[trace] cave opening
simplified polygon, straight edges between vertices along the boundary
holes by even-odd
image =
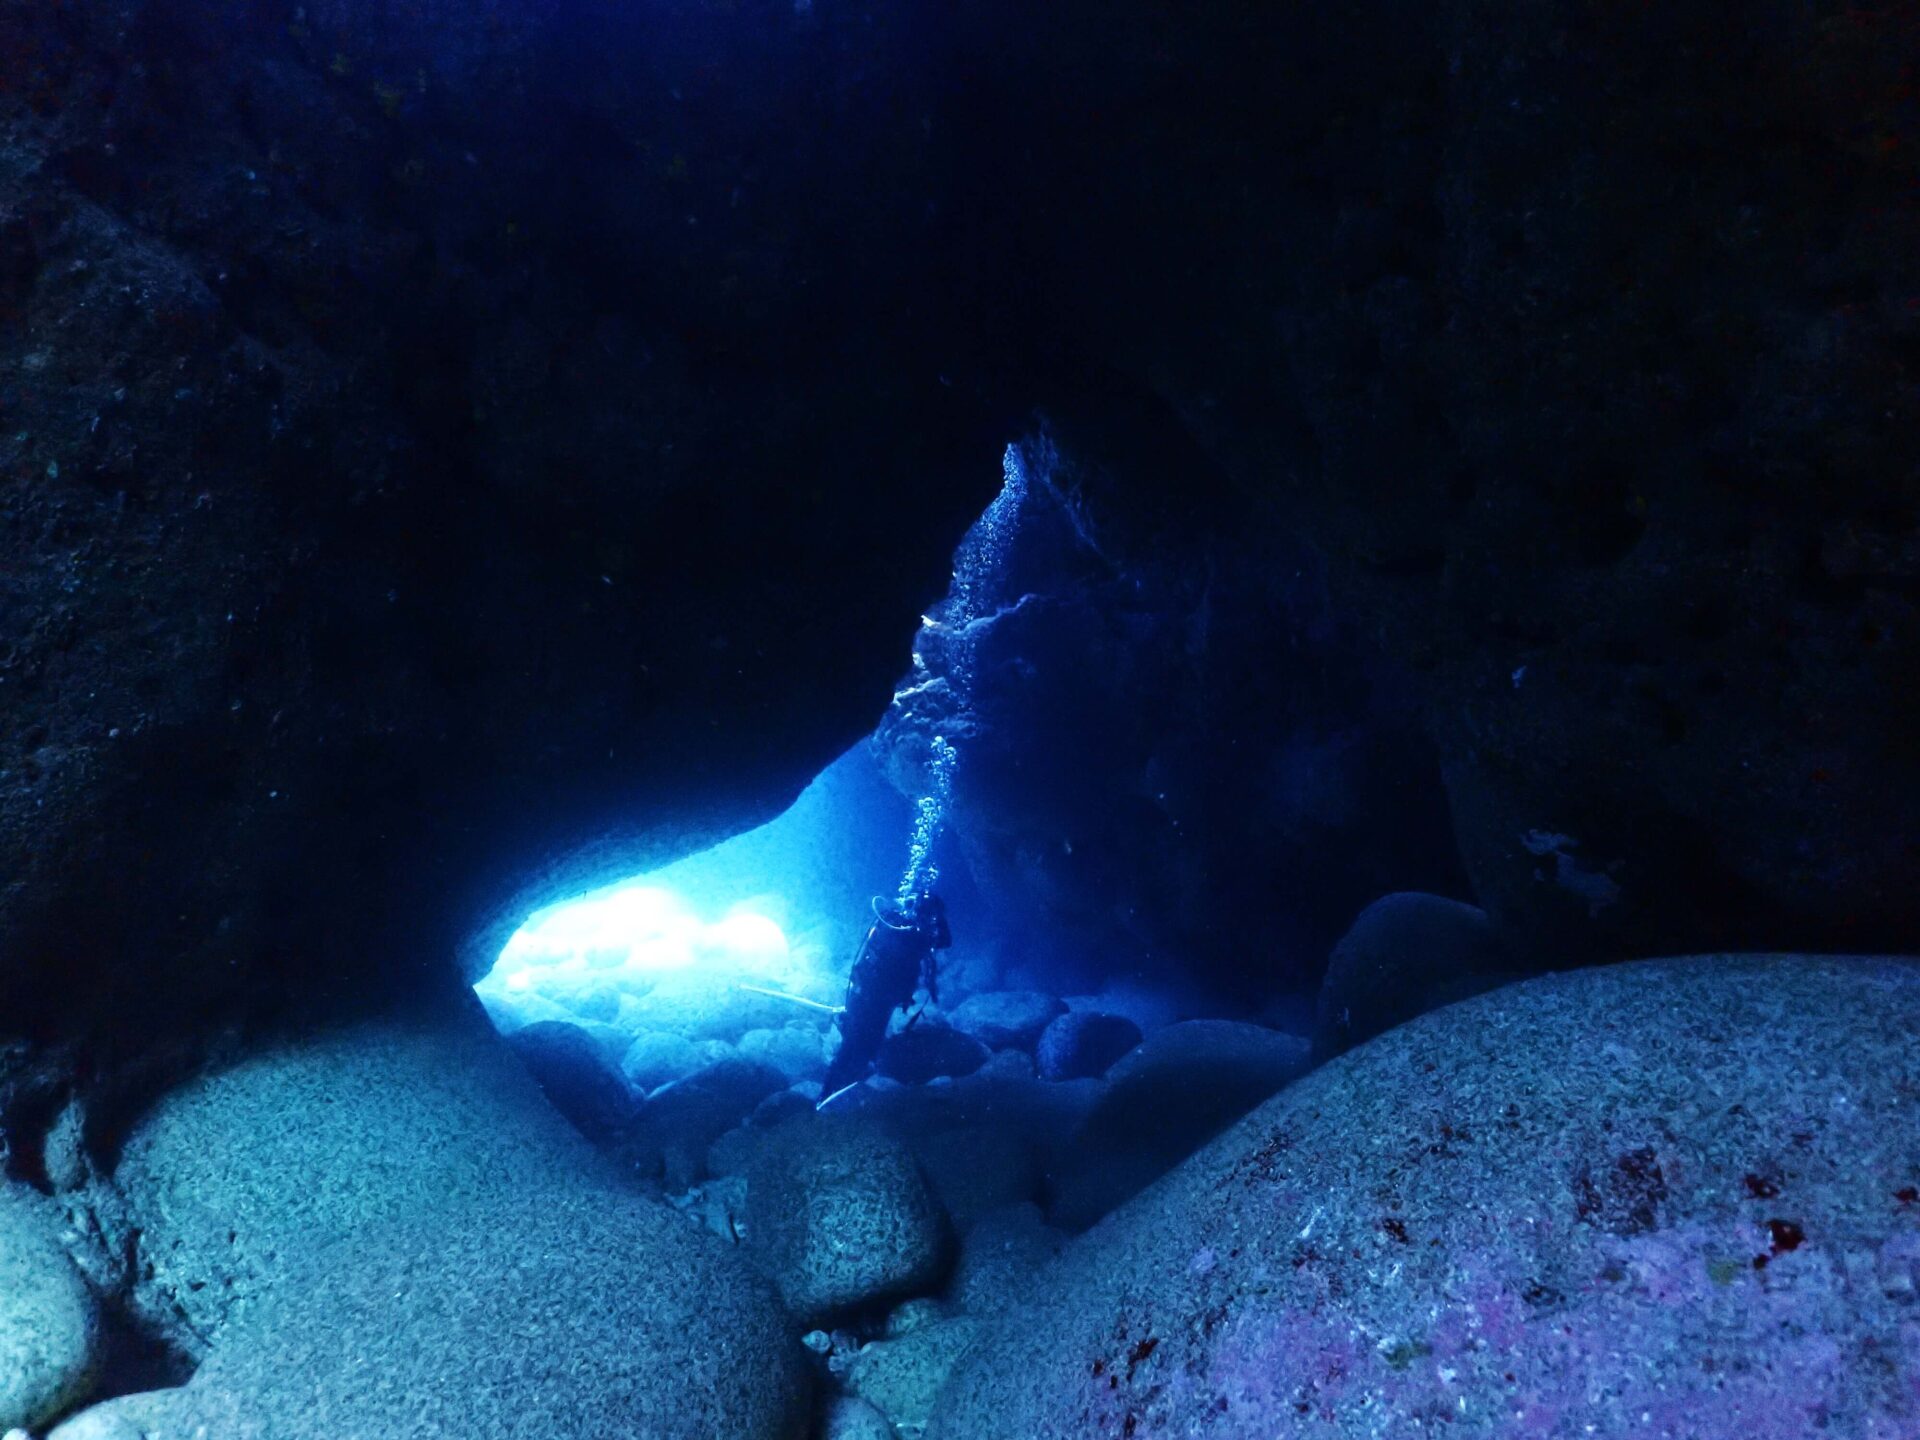
[[[575,1121],[592,1133],[623,1108],[608,1077],[593,1115],[563,1098],[576,1087],[556,1082],[555,1067],[576,1073],[593,1051],[616,1068],[636,1101],[728,1062],[757,1066],[814,1099],[836,1048],[851,968],[867,934],[888,929],[888,917],[931,902],[955,907],[961,938],[939,970],[955,979],[944,995],[933,971],[889,1027],[909,1030],[999,974],[999,926],[949,832],[956,774],[983,728],[974,700],[980,636],[1035,597],[1008,592],[1010,560],[1031,490],[1051,484],[1052,448],[1039,440],[1004,451],[1001,489],[957,546],[949,591],[921,619],[907,671],[878,727],[835,758],[776,818],[656,868],[543,907],[514,930],[475,990],[490,1017]],[[965,1070],[965,1052],[934,1063],[936,1068]]]

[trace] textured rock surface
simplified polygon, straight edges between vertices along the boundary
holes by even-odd
[[[916,1440],[924,1431],[938,1393],[959,1360],[980,1333],[980,1321],[963,1315],[930,1318],[897,1337],[878,1340],[862,1348],[843,1377],[848,1388],[882,1412],[901,1436]]]
[[[1426,1011],[1485,990],[1511,979],[1518,963],[1479,908],[1431,895],[1399,892],[1368,905],[1333,952],[1317,1003],[1312,1052],[1316,1062],[1324,1061]]]
[[[84,1398],[102,1359],[102,1336],[94,1298],[64,1251],[50,1210],[37,1197],[0,1180],[0,1430],[38,1428]]]
[[[6,631],[0,675],[0,1012],[36,1033],[191,1030],[259,998],[355,1008],[452,981],[448,955],[471,939],[478,958],[531,908],[772,814],[884,705],[919,611],[945,584],[953,543],[995,487],[999,453],[1021,413],[943,380],[971,343],[926,308],[948,263],[925,208],[937,139],[923,127],[920,46],[893,27],[819,28],[787,7],[727,16],[687,7],[410,6],[376,16],[341,2],[270,15],[241,0],[128,0],[79,10],[11,0],[0,6],[0,459]],[[860,86],[814,85],[808,57],[862,70]]]
[[[1048,1211],[1050,1221],[1074,1230],[1085,1228],[1149,1184],[1230,1123],[1304,1073],[1308,1066],[1308,1043],[1302,1038],[1243,1022],[1194,1019],[1159,1029],[1107,1071],[1107,1086],[1068,1149],[1055,1162]]]
[[[776,1283],[795,1317],[805,1325],[818,1325],[879,1302],[934,1290],[945,1274],[952,1250],[948,1221],[926,1183],[910,1151],[867,1125],[852,1121],[823,1120],[780,1129],[748,1169],[747,1225],[750,1251]]]
[[[968,1230],[961,1244],[948,1291],[951,1301],[965,1312],[990,1319],[1031,1298],[1025,1291],[1039,1270],[1059,1253],[1068,1237],[1046,1224],[1038,1205],[1020,1204],[986,1215]]]
[[[190,1413],[190,1402],[183,1390],[172,1389],[121,1396],[87,1408],[55,1428],[47,1440],[149,1440],[153,1437],[167,1435],[171,1416],[184,1421]]]
[[[805,1378],[776,1296],[735,1254],[624,1184],[547,1104],[496,1038],[472,1024],[427,1031],[394,1025],[362,1026],[249,1059],[177,1089],[133,1129],[117,1171],[150,1273],[139,1294],[144,1314],[207,1357],[188,1386],[168,1400],[168,1418],[236,1438],[401,1434],[441,1437],[547,1433],[788,1438],[805,1409]]]
[[[1141,1028],[1133,1021],[1122,1016],[1093,1011],[1078,1011],[1056,1018],[1041,1034],[1036,1052],[1038,1073],[1047,1080],[1065,1080],[1100,1076],[1143,1039]]]
[[[1410,1416],[1430,1416],[1457,1437],[1800,1436],[1815,1432],[1858,1440],[1911,1433],[1920,1421],[1920,1329],[1915,1326],[1920,1223],[1920,962],[1845,957],[1717,956],[1633,964],[1526,981],[1421,1018],[1333,1062],[1285,1092],[1072,1247],[1032,1290],[1033,1300],[975,1349],[943,1394],[931,1434],[939,1439],[1159,1436],[1401,1435]]]
[[[837,1396],[828,1404],[823,1423],[822,1440],[896,1440],[895,1432],[883,1415],[868,1402],[852,1396]]]

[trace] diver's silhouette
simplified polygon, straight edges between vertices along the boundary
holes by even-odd
[[[850,972],[845,1004],[838,1021],[841,1044],[825,1078],[821,1108],[870,1073],[894,1011],[910,1003],[917,986],[924,983],[931,996],[935,989],[934,952],[952,945],[944,905],[937,896],[928,895],[903,905],[874,900],[875,923],[868,931]]]

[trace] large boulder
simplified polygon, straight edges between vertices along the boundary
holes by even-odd
[[[590,1139],[607,1138],[633,1119],[637,1101],[624,1077],[609,1059],[604,1046],[580,1026],[561,1021],[541,1021],[513,1032],[507,1041],[551,1104]]]
[[[1892,959],[1719,956],[1646,962],[1534,979],[1422,1017],[1319,1069],[1075,1244],[964,1363],[942,1395],[930,1434],[940,1440],[1056,1440],[1093,1435],[1372,1435],[1423,1419],[1454,1437],[1845,1436],[1852,1440],[1911,1434],[1920,1423],[1920,1333],[1914,1313],[1920,1228],[1920,963]]]
[[[205,1358],[188,1387],[167,1397],[166,1414],[186,1432],[293,1440],[345,1435],[486,1436],[532,1433],[698,1437],[725,1434],[788,1440],[805,1415],[806,1377],[776,1296],[732,1251],[632,1189],[545,1102],[498,1039],[475,1023],[456,1026],[364,1025],[257,1055],[179,1087],[132,1128],[116,1172],[148,1272],[136,1295],[147,1319]]]
[[[951,1255],[950,1225],[909,1150],[867,1123],[824,1119],[777,1130],[747,1168],[747,1226],[750,1251],[774,1280],[796,1319],[807,1325],[824,1324],[880,1302],[933,1291],[944,1277]]]
[[[971,1036],[994,1050],[1009,1048],[1032,1049],[1042,1032],[1054,1018],[1065,1013],[1067,1006],[1059,997],[1041,991],[988,991],[968,996],[948,1013],[948,1022],[956,1029]]]
[[[1385,896],[1366,907],[1334,950],[1319,994],[1313,1033],[1313,1059],[1321,1062],[1433,1008],[1476,994],[1513,978],[1518,963],[1498,936],[1485,913],[1474,906],[1416,891]]]
[[[981,1217],[964,1235],[947,1292],[950,1301],[965,1312],[986,1317],[995,1316],[1019,1302],[1039,1269],[1057,1256],[1068,1237],[1046,1224],[1038,1205],[1023,1202]]]
[[[1082,1229],[1130,1198],[1235,1120],[1306,1071],[1309,1047],[1303,1038],[1248,1023],[1228,1020],[1197,1020],[1178,1023],[1157,1031],[1107,1071],[1108,1085],[1069,1148],[1055,1163],[1048,1219],[1068,1229]]]
[[[1036,1051],[1038,1073],[1046,1080],[1067,1080],[1101,1076],[1117,1061],[1143,1040],[1141,1026],[1123,1016],[1095,1011],[1073,1011],[1052,1021],[1040,1035]]]
[[[922,1085],[939,1078],[967,1076],[977,1072],[987,1061],[991,1053],[982,1042],[946,1025],[926,1021],[886,1037],[877,1055],[875,1069],[880,1076],[907,1085]]]
[[[786,1078],[769,1066],[741,1060],[724,1060],[654,1093],[648,1100],[636,1122],[618,1147],[635,1170],[645,1178],[659,1180],[671,1191],[680,1191],[699,1182],[707,1173],[706,1158],[715,1141],[749,1117],[766,1098],[786,1088]]]
[[[63,1248],[52,1215],[35,1194],[0,1180],[0,1431],[38,1428],[84,1398],[102,1361],[102,1333],[95,1299]]]
[[[883,1413],[900,1436],[915,1440],[924,1432],[938,1393],[967,1349],[979,1335],[982,1322],[968,1315],[930,1316],[903,1333],[879,1339],[863,1347],[853,1359],[843,1379],[848,1389]]]
[[[649,1093],[694,1074],[710,1062],[709,1054],[700,1044],[681,1034],[669,1031],[649,1031],[636,1036],[623,1054],[621,1069],[628,1081],[642,1093]]]

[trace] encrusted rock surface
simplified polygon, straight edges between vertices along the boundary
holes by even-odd
[[[1878,958],[1724,955],[1644,962],[1535,979],[1426,1015],[1314,1071],[1072,1246],[966,1361],[943,1393],[930,1434],[938,1440],[1136,1436],[1398,1436],[1419,1416],[1459,1437],[1724,1436],[1882,1440],[1920,1427],[1920,962]]]
[[[747,1227],[750,1252],[774,1280],[795,1318],[804,1325],[822,1325],[876,1303],[936,1290],[952,1258],[949,1223],[908,1149],[863,1122],[825,1120],[782,1127],[747,1168]]]
[[[103,1339],[96,1300],[63,1249],[52,1209],[30,1191],[0,1179],[0,1430],[38,1428],[84,1398],[97,1373],[102,1357]]]

